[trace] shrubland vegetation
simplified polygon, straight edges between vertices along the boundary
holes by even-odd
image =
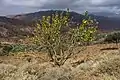
[[[42,21],[41,19],[39,23],[37,23],[37,28],[36,26],[35,33],[33,39],[32,39],[35,44],[41,46],[47,50],[49,54],[50,57],[55,64],[59,65],[59,66],[64,64],[65,62],[70,56],[76,54],[73,51],[73,49],[81,45],[84,45],[89,43],[95,39],[95,34],[97,30],[96,22],[93,20],[88,16],[88,12],[85,12],[85,16],[86,18],[82,20],[82,24],[80,25],[76,25],[76,29],[75,27],[74,29],[69,27],[70,26],[70,22],[72,21],[69,16],[69,10],[67,10],[66,15],[63,16],[63,13],[59,14],[57,12],[51,16],[43,16]],[[62,31],[67,28],[68,30],[66,31]]]
[[[112,32],[108,34],[107,35],[105,39],[105,42],[111,43],[111,42],[115,43],[119,43],[120,41],[120,32],[118,31],[114,32]]]
[[[40,52],[43,48],[47,52],[52,61],[57,65],[63,65],[68,58],[75,54],[77,54],[74,50],[75,48],[91,44],[94,41],[99,41],[96,43],[119,43],[120,39],[120,33],[119,31],[115,32],[101,34],[97,34],[97,24],[96,20],[92,19],[89,15],[88,17],[88,12],[86,11],[84,15],[85,17],[85,19],[83,19],[81,24],[79,24],[73,25],[76,27],[74,28],[68,26],[71,26],[72,18],[70,18],[69,10],[66,11],[68,12],[58,13],[53,14],[50,16],[43,16],[43,17],[36,25],[36,27],[34,31],[34,37],[32,37],[32,40],[35,45],[30,45],[16,44],[6,45],[3,47],[0,55],[6,55],[6,54],[19,52],[34,51],[32,52],[36,51]],[[79,50],[78,52],[80,52]]]
[[[101,44],[110,43],[114,43],[118,44],[120,41],[120,31],[110,31],[112,32],[101,33],[97,33],[96,36],[96,40],[95,38],[96,44]]]
[[[88,16],[88,12],[85,12],[84,17],[85,15],[85,19],[83,19],[81,24],[77,24],[76,23],[75,28],[71,27],[70,28],[72,20],[69,15],[69,9],[63,16],[63,13],[60,14],[56,12],[56,13],[50,16],[43,16],[43,17],[36,25],[34,32],[34,36],[30,37],[30,39],[28,38],[26,39],[32,41],[32,45],[28,40],[28,44],[19,43],[9,44],[0,44],[0,57],[0,79],[3,80],[22,80],[20,79],[27,80],[94,80],[119,80],[120,78],[120,53],[118,49],[119,49],[119,45],[118,48],[114,48],[114,44],[107,44],[103,45],[99,43],[119,43],[120,39],[120,31],[116,32],[104,33],[97,33],[97,22]],[[82,52],[83,47],[84,46],[87,48],[83,51]],[[91,45],[96,41],[97,45]],[[50,58],[52,62],[49,62]],[[11,53],[16,53],[12,55]],[[49,54],[45,54],[46,52]],[[45,53],[44,52],[40,51],[45,51]],[[86,46],[89,45],[91,46]],[[21,54],[16,54],[19,53]],[[10,56],[5,56],[8,55]],[[57,67],[60,66],[62,67]]]

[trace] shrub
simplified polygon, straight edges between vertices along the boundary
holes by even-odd
[[[94,34],[96,31],[96,25],[94,20],[91,20],[90,16],[89,18],[87,12],[85,13],[86,19],[83,20],[81,25],[76,25],[77,28],[73,28],[75,29],[69,27],[71,20],[70,18],[69,20],[69,9],[63,17],[63,13],[59,14],[57,12],[51,16],[43,16],[42,21],[41,19],[39,23],[37,23],[37,28],[36,26],[35,31],[33,39],[32,39],[35,44],[42,46],[48,51],[50,57],[55,64],[59,66],[64,64],[67,59],[72,55],[74,54],[73,49],[79,45],[79,44],[82,45],[82,43],[87,43],[94,40]],[[68,29],[68,30],[63,32],[62,30],[66,29],[67,27]]]
[[[41,46],[33,45],[19,44],[0,44],[0,56],[9,55],[9,53],[16,53],[21,52],[25,52],[28,51],[26,52],[33,51],[37,51],[38,52],[43,51],[43,48]]]
[[[24,52],[26,50],[26,46],[25,45],[17,44],[10,44],[12,45],[7,45],[3,46],[2,53],[5,54],[9,54],[11,51],[12,53],[19,52]]]
[[[120,41],[120,32],[112,32],[106,36],[105,41],[105,42],[112,43],[110,42],[117,43]]]

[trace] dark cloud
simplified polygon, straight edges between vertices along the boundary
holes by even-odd
[[[19,13],[32,12],[43,9],[63,9],[70,8],[70,9],[78,12],[82,12],[86,10],[90,11],[91,12],[110,12],[119,13],[120,11],[120,0],[0,0],[0,15],[4,15],[15,14]]]

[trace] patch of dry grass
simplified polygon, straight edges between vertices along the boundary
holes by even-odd
[[[64,65],[60,67],[56,66],[51,62],[49,62],[49,59],[47,55],[46,54],[38,53],[40,54],[28,53],[22,53],[12,56],[2,56],[0,60],[1,61],[0,66],[0,80],[119,80],[120,78],[120,52],[117,50],[106,50],[100,51],[101,48],[104,48],[104,45],[103,47],[95,45],[96,46],[88,46],[82,53],[78,54],[77,54],[69,59],[68,59]]]

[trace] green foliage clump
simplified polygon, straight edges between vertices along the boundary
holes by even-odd
[[[11,52],[13,53],[18,52],[24,52],[26,48],[24,45],[16,44],[10,44],[12,45],[7,45],[3,46],[2,52],[7,54]]]
[[[50,57],[55,64],[61,66],[59,65],[63,65],[68,58],[74,53],[73,50],[76,47],[78,47],[78,45],[82,45],[83,43],[87,43],[93,41],[95,38],[94,33],[95,35],[96,29],[96,22],[89,17],[88,18],[88,14],[87,12],[85,13],[86,19],[83,20],[81,25],[76,25],[77,28],[73,28],[75,29],[68,27],[70,26],[70,22],[72,21],[69,17],[69,11],[68,9],[66,13],[63,17],[63,13],[59,14],[57,12],[51,16],[43,16],[42,21],[41,19],[39,23],[37,23],[37,28],[36,26],[35,31],[33,39],[32,39],[34,43],[45,48],[48,52]],[[61,31],[65,29],[66,29],[67,27],[68,31]]]
[[[40,46],[35,45],[31,45],[19,44],[5,44],[7,45],[3,45],[1,48],[1,55],[0,53],[1,57],[3,55],[8,55],[10,53],[25,52],[28,51],[37,51],[38,52],[42,50],[42,47]]]
[[[120,32],[112,32],[106,36],[105,41],[105,42],[112,43],[116,43],[120,42]]]

